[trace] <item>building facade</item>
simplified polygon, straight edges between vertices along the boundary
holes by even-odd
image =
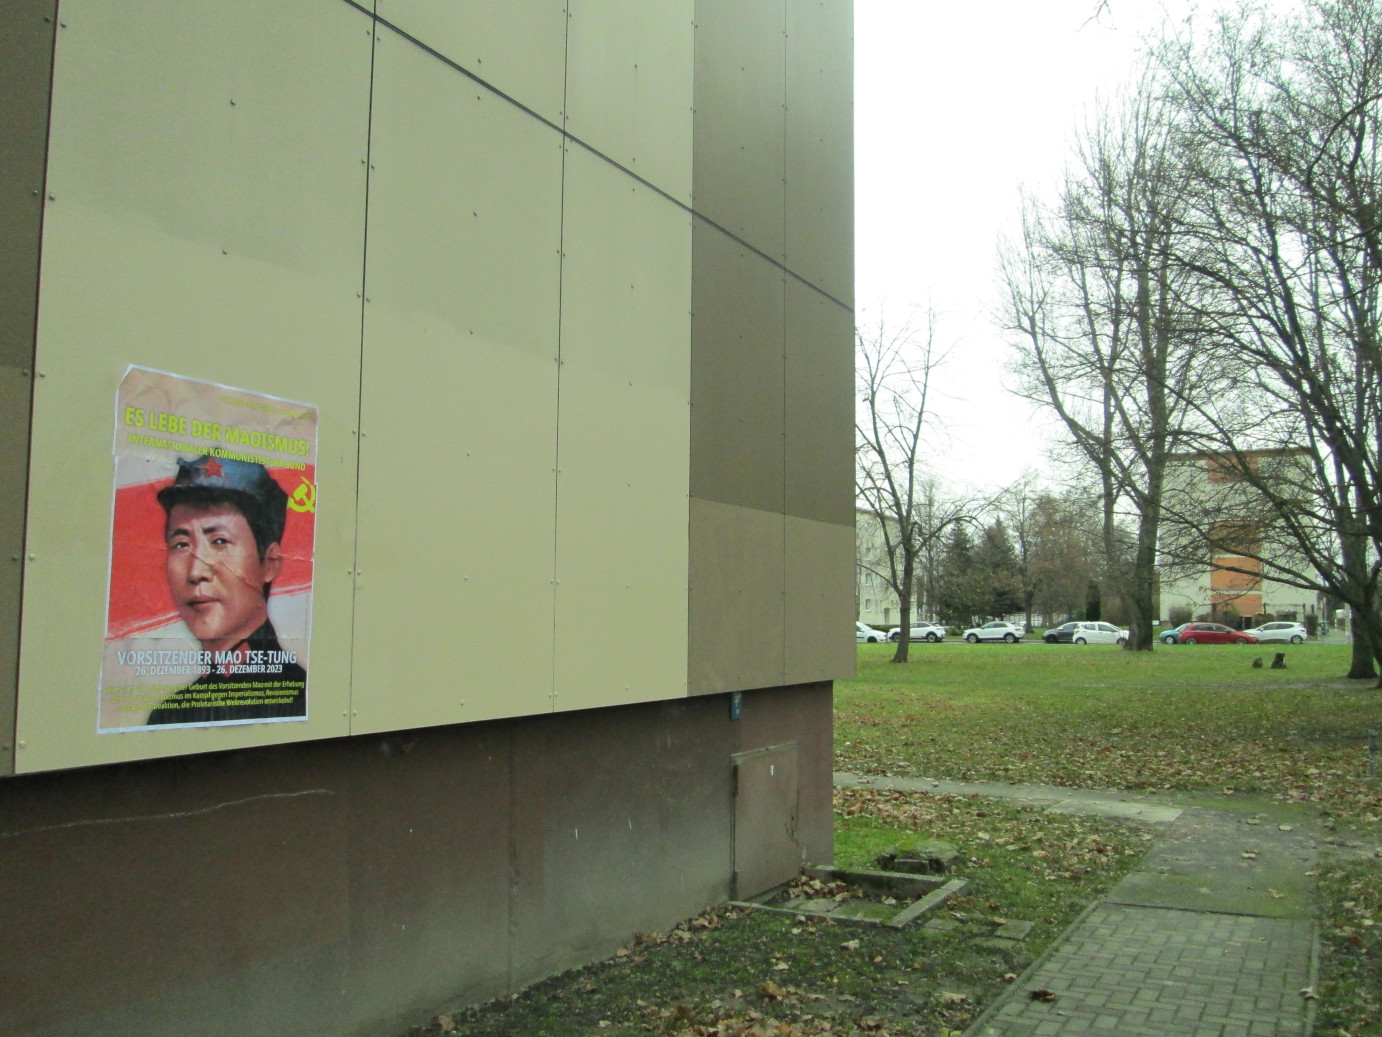
[[[1271,574],[1282,569],[1306,570],[1298,549],[1272,536],[1270,510],[1260,495],[1234,471],[1237,464],[1248,464],[1264,478],[1293,479],[1302,452],[1272,450],[1247,453],[1232,461],[1201,454],[1178,456],[1169,465],[1165,491],[1166,515],[1163,521],[1163,574],[1160,589],[1160,618],[1163,623],[1203,617],[1238,626],[1250,626],[1265,616],[1304,622],[1323,607],[1317,594],[1272,578]]]
[[[0,630],[0,1035],[139,1034],[255,1035],[377,1033],[448,1005],[501,995],[729,898],[758,891],[831,854],[831,682],[855,667],[848,631],[852,553],[852,14],[848,0],[455,3],[445,0],[20,1],[4,7],[0,224],[7,244],[0,294],[0,454],[5,480]],[[253,584],[279,640],[256,655],[197,632],[213,601],[178,598],[173,486],[257,494],[275,480],[287,508]],[[221,679],[204,712],[155,723],[164,695],[199,674]],[[226,689],[238,665],[283,677]],[[302,693],[272,716],[288,683]]]

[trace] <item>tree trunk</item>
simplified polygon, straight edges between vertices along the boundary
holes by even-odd
[[[1379,673],[1374,661],[1376,655],[1367,623],[1355,620],[1351,625],[1352,656],[1350,668],[1346,676],[1350,679],[1368,679],[1378,677]]]
[[[909,546],[904,555],[903,570],[900,586],[907,589],[899,594],[899,635],[894,656],[891,661],[895,663],[907,663],[909,656],[911,620],[913,609],[911,589],[914,585],[914,567],[912,550]]]

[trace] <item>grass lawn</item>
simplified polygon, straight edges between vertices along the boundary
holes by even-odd
[[[1152,653],[1129,653],[1112,646],[943,644],[912,646],[912,660],[906,665],[891,664],[891,646],[860,645],[858,678],[836,684],[836,769],[869,774],[915,775],[956,780],[989,780],[1099,788],[1258,792],[1317,804],[1328,822],[1374,829],[1382,815],[1382,784],[1367,782],[1367,730],[1382,730],[1382,694],[1368,681],[1345,681],[1349,652],[1345,645],[1259,646],[1160,646]],[[1272,655],[1285,648],[1287,670],[1271,670]],[[1260,656],[1263,668],[1250,666]]]
[[[1136,655],[1106,646],[980,645],[913,645],[911,663],[892,665],[890,646],[860,646],[858,678],[836,684],[836,768],[864,773],[1175,792],[1213,796],[1223,803],[1231,794],[1253,792],[1317,806],[1325,827],[1382,844],[1382,780],[1368,781],[1367,731],[1382,730],[1382,694],[1368,681],[1343,680],[1350,659],[1347,645],[1257,646],[1169,646]],[[1319,879],[1322,962],[1318,1032],[1355,1037],[1382,1032],[1382,859],[1327,858]],[[1268,668],[1275,651],[1286,651],[1287,670]]]

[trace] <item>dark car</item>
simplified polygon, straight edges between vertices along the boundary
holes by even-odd
[[[1071,621],[1054,628],[1049,629],[1042,634],[1043,643],[1053,644],[1060,643],[1071,643],[1079,623]]]
[[[1180,644],[1192,645],[1197,644],[1255,644],[1259,641],[1255,635],[1242,631],[1235,630],[1222,624],[1214,623],[1190,623],[1181,628],[1177,634],[1177,639]]]

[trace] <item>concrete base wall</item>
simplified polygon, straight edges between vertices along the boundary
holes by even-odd
[[[831,685],[826,683],[745,693],[741,719],[732,720],[726,696],[129,764],[3,780],[0,790],[0,1035],[199,1035],[386,1034],[442,1007],[504,995],[546,975],[610,954],[633,934],[665,927],[729,897],[735,856],[733,754],[795,742],[799,769],[795,830],[803,858],[820,864],[831,860]]]

